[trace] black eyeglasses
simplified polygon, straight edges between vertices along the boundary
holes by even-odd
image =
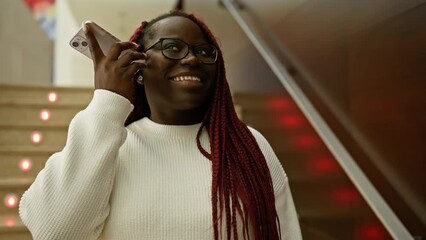
[[[158,41],[146,49],[144,52],[146,52],[151,49],[155,46],[160,43],[163,56],[169,59],[178,60],[185,58],[188,54],[190,50],[202,63],[207,64],[213,64],[217,61],[218,53],[217,49],[213,44],[208,44],[190,45],[183,41],[179,39],[169,38],[160,38]]]

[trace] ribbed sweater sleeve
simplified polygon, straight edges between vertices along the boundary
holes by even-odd
[[[104,222],[109,213],[109,200],[114,180],[118,151],[126,138],[126,130],[123,124],[134,106],[126,99],[107,90],[95,90],[94,96],[87,108],[76,115],[71,122],[69,127],[66,145],[62,151],[54,154],[49,158],[44,168],[38,175],[33,183],[21,198],[19,210],[21,219],[31,232],[34,239],[64,240],[69,239],[89,240],[98,238],[102,230]]]

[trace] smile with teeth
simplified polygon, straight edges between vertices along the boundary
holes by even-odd
[[[195,76],[179,76],[172,78],[172,81],[192,81],[201,82],[201,79],[199,77]]]

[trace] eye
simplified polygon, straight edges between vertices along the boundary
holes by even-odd
[[[167,42],[163,43],[162,49],[164,50],[171,51],[180,51],[181,49],[181,48],[180,44],[173,42],[168,42],[166,43]]]
[[[211,56],[215,54],[215,52],[214,48],[213,48],[209,45],[200,45],[202,46],[198,46],[195,50],[197,55],[207,56]]]
[[[204,49],[201,48],[196,50],[196,54],[201,55],[206,55],[209,53]]]

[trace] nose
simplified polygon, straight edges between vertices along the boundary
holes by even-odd
[[[200,62],[197,56],[194,54],[192,49],[189,49],[188,54],[182,59],[181,60],[181,64],[186,64],[193,65],[200,64]]]

